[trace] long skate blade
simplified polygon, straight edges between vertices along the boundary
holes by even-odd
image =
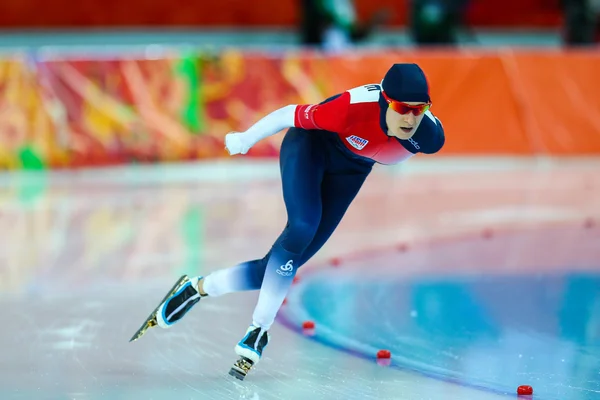
[[[236,361],[230,370],[228,374],[240,380],[244,380],[244,379],[252,367],[254,362],[244,357],[242,357]]]
[[[236,369],[232,367],[229,372],[229,374],[239,380],[243,381],[246,375],[242,372],[241,372]]]
[[[165,296],[158,304],[158,305],[154,310],[148,317],[128,342],[133,342],[137,340],[144,335],[147,330],[152,327],[157,325],[156,318],[156,314],[161,305],[180,288],[186,283],[189,279],[187,275],[182,275],[179,279]]]
[[[144,323],[132,337],[129,341],[130,342],[136,341],[137,340],[144,335],[147,330],[151,327],[157,325],[154,313],[153,314],[149,316],[147,320]]]

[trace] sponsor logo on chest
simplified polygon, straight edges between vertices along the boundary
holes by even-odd
[[[368,140],[359,137],[354,135],[346,137],[346,139],[350,144],[353,147],[359,150],[361,150],[367,145],[368,141]]]

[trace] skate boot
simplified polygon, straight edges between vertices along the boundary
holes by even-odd
[[[183,317],[202,297],[197,290],[198,281],[203,277],[195,277],[190,279],[187,275],[182,275],[158,306],[149,316],[139,329],[130,340],[130,342],[137,340],[150,328],[158,325],[163,328],[168,328]]]
[[[251,325],[248,329],[244,338],[236,345],[235,350],[236,354],[240,356],[238,360],[230,370],[229,374],[240,380],[243,380],[252,367],[260,361],[263,352],[269,342],[270,338],[269,332],[257,326]]]

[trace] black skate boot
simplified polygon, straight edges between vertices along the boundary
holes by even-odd
[[[240,358],[231,369],[229,373],[232,376],[238,379],[243,380],[252,367],[260,361],[263,352],[269,342],[270,338],[269,332],[257,326],[251,325],[248,329],[244,337],[235,347],[236,354],[240,356]]]
[[[170,327],[176,322],[180,320],[194,305],[198,303],[201,297],[197,289],[198,282],[202,277],[190,278],[184,274],[174,285],[156,309],[152,312],[148,318],[136,333],[130,340],[130,342],[135,341],[145,334],[146,330],[155,326],[159,326],[166,329]]]

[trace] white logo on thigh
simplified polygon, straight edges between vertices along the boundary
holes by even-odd
[[[283,276],[291,276],[293,272],[293,260],[289,260],[285,265],[282,265],[275,271],[279,274]]]

